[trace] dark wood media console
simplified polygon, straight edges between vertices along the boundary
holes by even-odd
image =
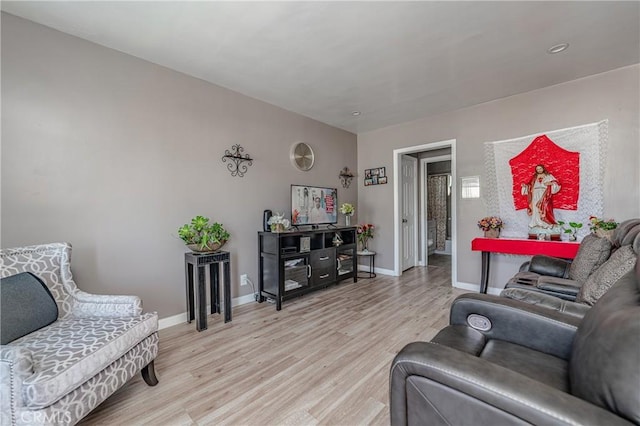
[[[266,232],[259,232],[259,292],[258,301],[263,302],[266,298],[275,299],[277,310],[281,310],[283,301],[336,283],[342,280],[351,278],[357,283],[356,227],[336,227],[336,228],[305,231],[290,231],[278,233]],[[343,242],[338,243],[338,236]]]

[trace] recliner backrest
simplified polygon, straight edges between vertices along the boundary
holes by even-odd
[[[586,314],[577,331],[573,344],[569,367],[571,394],[591,402],[630,420],[636,424],[640,424],[640,331],[640,262],[636,261],[635,268],[620,279]],[[640,244],[640,234],[634,241],[634,247]]]
[[[632,244],[635,238],[640,232],[640,217],[635,219],[629,219],[620,223],[615,230],[613,236],[612,241],[614,249],[628,244]]]
[[[608,239],[599,237],[593,234],[588,234],[581,243],[575,258],[571,264],[569,270],[569,278],[578,282],[581,284],[585,282],[589,275],[604,263],[610,256],[612,248],[612,244]]]

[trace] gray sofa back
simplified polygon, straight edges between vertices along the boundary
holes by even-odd
[[[607,409],[639,425],[640,422],[640,262],[636,262],[635,268],[616,282],[611,288],[586,314],[578,329],[573,345],[569,374],[572,394]],[[636,238],[635,243],[640,245],[640,238]]]

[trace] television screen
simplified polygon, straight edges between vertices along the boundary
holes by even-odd
[[[302,225],[333,224],[337,223],[337,188],[330,188],[296,185],[291,185],[291,204],[292,218],[291,223],[294,225]]]

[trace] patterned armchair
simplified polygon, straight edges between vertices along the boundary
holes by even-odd
[[[57,321],[0,346],[0,421],[1,425],[44,424],[75,424],[140,371],[146,383],[152,386],[158,383],[153,364],[158,352],[157,313],[143,313],[141,300],[135,296],[94,295],[79,290],[73,280],[70,267],[71,245],[66,242],[0,250],[0,274],[3,279],[25,272],[30,272],[46,285],[57,306]]]

